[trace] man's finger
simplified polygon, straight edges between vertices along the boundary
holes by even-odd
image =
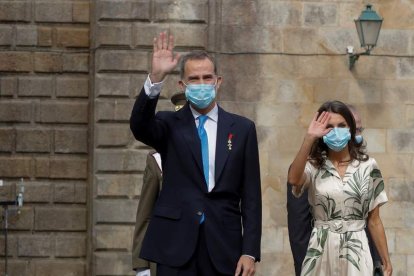
[[[237,265],[236,272],[235,271],[235,276],[239,276],[240,275],[242,266],[240,260]]]

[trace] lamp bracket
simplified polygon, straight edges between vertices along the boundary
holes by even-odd
[[[353,47],[352,46],[348,46],[347,48],[347,52],[349,57],[349,70],[353,70],[352,69],[355,63],[359,58],[362,55],[370,55],[371,49],[372,48],[367,48],[365,52],[358,53],[354,53],[353,51]]]

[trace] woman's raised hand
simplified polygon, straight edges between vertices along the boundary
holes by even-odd
[[[174,38],[172,34],[168,36],[166,32],[161,32],[158,37],[154,37],[153,44],[152,69],[151,68],[150,78],[153,83],[160,82],[164,79],[167,74],[169,73],[177,66],[179,58],[179,53],[173,54],[174,42]]]
[[[319,115],[318,111],[317,113],[316,113],[309,126],[307,134],[314,139],[317,139],[322,137],[328,133],[332,128],[327,128],[328,123],[331,116],[329,112],[324,111]]]

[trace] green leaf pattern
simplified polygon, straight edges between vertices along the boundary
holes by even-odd
[[[314,191],[313,195],[315,200],[312,210],[315,219],[327,221],[334,220],[366,220],[370,209],[370,205],[384,190],[384,184],[380,170],[376,166],[375,161],[368,163],[353,169],[348,169],[341,180],[330,162],[325,168],[314,171],[312,187]],[[323,227],[319,228],[314,228],[312,232],[309,245],[306,256],[302,265],[302,276],[315,275],[320,272],[322,259],[318,262],[326,250],[327,240],[339,238],[339,247],[337,253],[340,259],[346,260],[357,271],[361,273],[366,273],[365,255],[368,250],[364,248],[364,244],[360,239],[359,232],[332,233],[328,228]],[[365,268],[360,268],[363,263]],[[365,239],[365,245],[368,245]],[[342,192],[338,191],[342,188]]]

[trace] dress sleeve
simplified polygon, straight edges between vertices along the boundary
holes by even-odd
[[[297,198],[301,197],[305,190],[308,188],[312,181],[315,170],[314,166],[308,161],[306,164],[304,172],[306,178],[304,184],[301,186],[293,186],[292,189],[292,194]]]
[[[384,187],[384,183],[382,175],[380,170],[374,158],[372,161],[370,173],[370,188],[372,192],[371,194],[371,198],[369,207],[369,211],[371,211],[376,208],[374,207],[380,206],[386,203],[388,200]]]

